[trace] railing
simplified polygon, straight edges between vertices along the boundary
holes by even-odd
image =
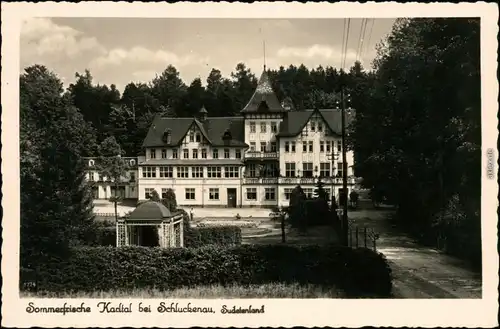
[[[354,221],[350,220],[349,219],[348,238],[348,246],[352,248],[358,248],[362,247],[367,248],[372,248],[375,252],[377,249],[377,240],[379,239],[379,235],[371,228],[365,226],[361,227],[354,224]]]
[[[254,158],[273,159],[277,159],[278,157],[278,152],[264,152],[254,151],[250,151],[245,154],[245,158]]]
[[[243,180],[243,184],[281,184],[285,185],[290,184],[290,185],[309,184],[316,184],[319,178],[313,177],[252,177],[244,177]],[[325,185],[332,184],[336,184],[341,185],[343,182],[342,178],[331,178],[327,177],[325,178],[321,178],[321,180]],[[355,184],[355,178],[348,178],[347,183],[350,185]]]

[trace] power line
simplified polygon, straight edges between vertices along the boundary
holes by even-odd
[[[363,43],[366,32],[367,23],[368,19],[364,18],[366,19],[362,19],[359,37],[358,41],[358,45],[356,57],[356,61],[361,60],[361,55],[363,47]]]
[[[342,66],[344,53],[345,44],[346,30],[346,18],[344,18],[343,34],[342,43],[342,47],[340,55],[340,66]]]
[[[342,69],[346,68],[345,67],[345,64],[347,55],[348,47],[349,36],[350,26],[350,18],[348,18],[347,28],[346,37],[345,47],[343,63],[342,64]]]
[[[373,28],[375,22],[375,18],[372,18],[370,30],[368,35],[368,39],[366,45],[364,53],[366,56],[366,53],[368,50],[370,46],[371,39]]]

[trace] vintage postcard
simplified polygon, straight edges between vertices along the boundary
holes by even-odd
[[[444,4],[352,3],[156,3],[85,2],[79,3],[2,3],[2,205],[5,218],[2,222],[2,321],[8,327],[292,327],[297,326],[494,327],[498,326],[497,181],[498,96],[497,65],[498,5],[483,3]]]

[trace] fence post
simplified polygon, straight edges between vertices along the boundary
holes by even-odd
[[[356,226],[355,234],[356,242],[356,248],[360,247],[359,246],[358,230],[359,230],[358,226]]]
[[[364,230],[364,247],[367,248],[367,229],[365,225]]]

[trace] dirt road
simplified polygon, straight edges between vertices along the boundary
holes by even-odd
[[[395,298],[481,298],[482,288],[482,280],[481,275],[469,269],[464,262],[433,249],[419,245],[409,237],[399,231],[388,223],[386,219],[390,211],[370,210],[351,211],[349,217],[353,219],[356,225],[361,226],[365,225],[374,229],[381,236],[377,242],[377,250],[385,255],[389,261],[393,270],[394,282]]]

